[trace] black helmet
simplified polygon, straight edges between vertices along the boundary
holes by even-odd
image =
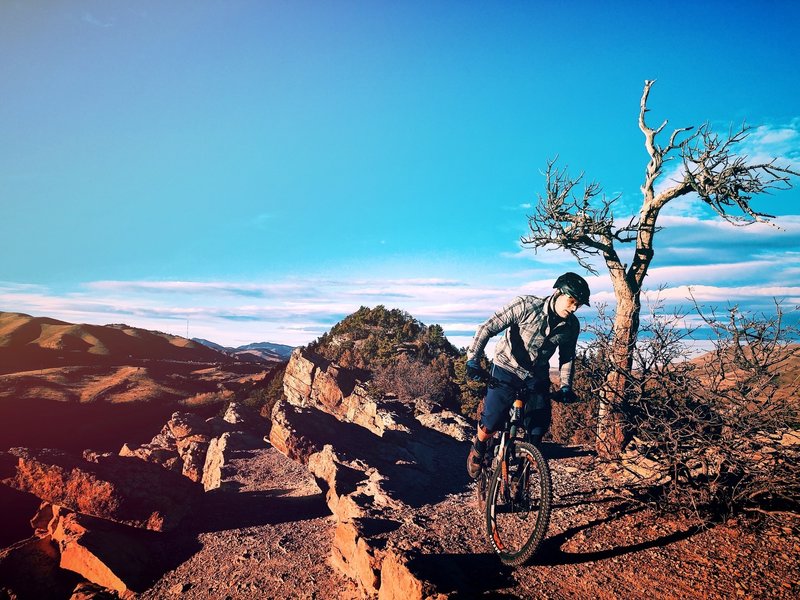
[[[553,287],[577,300],[579,304],[585,305],[589,306],[590,292],[588,284],[584,278],[577,274],[572,272],[567,272],[557,278]]]

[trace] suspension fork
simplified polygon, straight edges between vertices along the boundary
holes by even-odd
[[[509,437],[503,462],[503,481],[506,490],[512,494],[516,494],[515,490],[511,490],[511,483],[509,479],[509,474],[508,467],[510,462],[515,459],[515,450],[514,446],[516,439],[518,427],[522,420],[523,415],[524,403],[521,398],[516,398],[513,404],[511,415],[509,433]]]

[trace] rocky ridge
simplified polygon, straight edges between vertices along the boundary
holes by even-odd
[[[417,509],[425,504],[436,503],[467,483],[462,463],[471,426],[463,417],[447,411],[414,417],[414,408],[395,399],[371,397],[354,373],[308,351],[297,350],[293,353],[284,378],[286,401],[276,404],[273,410],[270,440],[274,446],[288,456],[306,465],[326,494],[326,500],[336,522],[330,557],[331,564],[358,584],[364,595],[383,599],[444,597],[411,566],[415,551],[419,550],[420,522]]]

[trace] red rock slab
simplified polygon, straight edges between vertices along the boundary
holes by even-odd
[[[180,475],[134,457],[126,457],[110,454],[95,457],[93,462],[57,450],[13,448],[0,454],[0,482],[11,487],[31,494],[47,502],[68,508],[74,511],[139,528],[161,531],[173,529],[187,513],[200,488]]]
[[[150,582],[154,563],[151,550],[147,543],[137,539],[136,533],[141,533],[116,524],[60,509],[56,509],[56,516],[50,526],[52,538],[59,546],[61,568],[77,573],[89,581],[107,589],[115,591],[122,598],[132,597],[135,592],[144,591]]]

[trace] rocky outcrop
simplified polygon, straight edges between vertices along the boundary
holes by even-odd
[[[0,481],[8,486],[31,494],[49,503],[69,508],[74,511],[131,526],[158,531],[173,529],[186,514],[196,491],[193,485],[184,478],[141,460],[111,454],[89,455],[90,461],[58,450],[13,448],[0,458]]]
[[[153,542],[159,534],[138,530],[106,520],[84,515],[44,502],[31,521],[35,533],[33,537],[18,543],[0,552],[0,581],[10,586],[4,595],[0,589],[0,597],[46,598],[128,598],[147,587],[155,556]]]
[[[0,550],[0,598],[68,598],[80,578],[73,573],[61,570],[59,564],[59,552],[56,544],[46,537],[32,537]]]
[[[270,442],[286,455],[306,465],[325,492],[328,506],[337,521],[330,557],[331,564],[359,584],[366,597],[393,598],[441,598],[434,585],[416,571],[399,541],[405,544],[419,532],[415,507],[442,498],[464,483],[463,457],[466,453],[465,443],[474,431],[463,418],[452,413],[421,414],[415,418],[413,406],[393,398],[372,398],[355,374],[308,351],[295,350],[287,367],[284,388],[286,401],[277,403],[273,409]]]
[[[370,396],[362,382],[358,380],[354,371],[343,368],[317,355],[299,348],[294,350],[285,372],[284,381],[284,393],[289,403],[299,407],[313,406],[333,416],[339,420],[358,425],[382,437],[386,431],[410,431],[398,421],[398,415],[388,406],[379,402]]]
[[[409,565],[411,561],[407,553],[397,548],[390,548],[385,554],[382,564],[382,577],[378,600],[446,600],[448,594],[437,592],[435,586],[414,572]]]
[[[201,482],[206,491],[222,487],[223,471],[225,464],[225,453],[227,449],[230,434],[226,432],[219,437],[211,440],[206,454]]]
[[[449,410],[433,413],[417,414],[416,419],[424,426],[433,429],[451,437],[459,441],[471,441],[474,431],[474,426],[470,424],[468,420],[462,416]]]
[[[193,413],[176,411],[161,431],[149,443],[139,446],[123,445],[119,453],[122,456],[131,456],[157,464],[168,470],[179,472],[192,481],[202,484],[206,491],[219,488],[222,484],[225,451],[238,451],[263,445],[263,433],[266,429],[266,423],[258,414],[238,403],[230,403],[222,417],[213,417],[205,420]]]
[[[53,516],[48,529],[51,539],[58,544],[61,568],[78,573],[100,587],[114,591],[121,597],[127,597],[146,588],[153,565],[152,549],[134,532],[129,532],[119,525],[56,507],[52,507]]]

